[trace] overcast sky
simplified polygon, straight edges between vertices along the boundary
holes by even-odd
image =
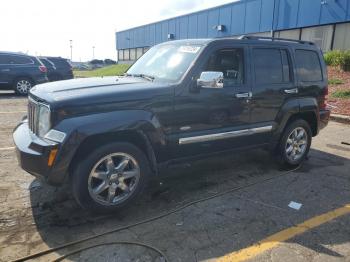
[[[231,2],[235,0],[151,0],[147,1],[135,0],[120,1],[116,0],[1,0],[0,15],[0,51],[17,51],[35,55],[44,55],[70,57],[69,39],[73,39],[73,61],[81,61],[90,60],[92,56],[92,46],[95,46],[95,57],[100,59],[109,58],[116,59],[115,40],[115,32],[121,30],[179,15]]]

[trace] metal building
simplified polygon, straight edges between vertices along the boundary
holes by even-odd
[[[241,0],[232,3],[204,10],[133,28],[116,33],[116,47],[119,61],[128,62],[134,61],[138,58],[152,46],[162,42],[180,39],[195,38],[209,38],[235,36],[245,34],[249,35],[270,36],[313,41],[325,51],[332,49],[350,49],[350,0]]]

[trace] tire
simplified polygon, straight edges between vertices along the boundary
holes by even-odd
[[[309,125],[306,121],[301,119],[297,119],[289,124],[285,129],[280,140],[277,151],[280,164],[286,166],[297,166],[303,162],[307,156],[311,145],[312,139],[312,134],[311,129]]]
[[[15,92],[17,95],[21,95],[23,96],[28,95],[29,90],[34,86],[34,83],[30,78],[26,77],[20,77],[16,79],[13,84],[13,88]]]
[[[107,213],[116,211],[134,201],[140,195],[147,183],[150,175],[149,163],[144,153],[139,148],[129,143],[119,142],[102,146],[92,152],[80,162],[77,165],[73,172],[72,181],[72,186],[73,194],[77,202],[84,208],[94,212]]]

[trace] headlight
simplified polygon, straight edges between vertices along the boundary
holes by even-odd
[[[50,120],[50,110],[47,106],[41,105],[40,105],[39,109],[38,130],[38,134],[40,137],[44,137],[46,133],[50,130],[51,125]]]

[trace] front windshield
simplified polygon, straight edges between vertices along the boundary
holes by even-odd
[[[202,47],[199,45],[190,45],[168,44],[162,44],[164,45],[159,45],[152,48],[147,52],[138,60],[130,68],[127,72],[128,75],[135,75],[152,77],[153,79],[157,80],[173,82],[178,82],[185,73],[191,64],[198,55]]]

